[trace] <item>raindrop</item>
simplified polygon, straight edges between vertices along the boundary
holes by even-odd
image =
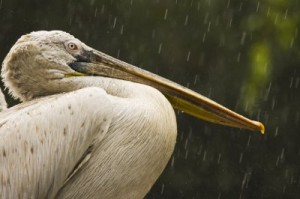
[[[180,141],[183,141],[183,132],[180,137]]]
[[[258,110],[257,117],[258,122],[260,120],[261,110]]]
[[[172,156],[171,163],[171,167],[175,167],[174,166],[175,159],[174,156]]]
[[[240,3],[239,12],[243,11],[242,10],[243,2]]]
[[[247,101],[244,105],[244,109],[247,113],[248,109],[248,105],[249,105]]]
[[[195,1],[192,0],[190,4],[191,8],[193,6],[193,2]]]
[[[230,0],[228,0],[227,4],[227,8],[229,8],[230,4]]]
[[[73,24],[72,23],[72,19],[73,21],[72,15],[69,20],[69,25]]]
[[[105,13],[104,12],[104,8],[105,9],[104,5],[102,5],[101,10],[101,14]]]
[[[189,140],[188,138],[185,140],[184,149],[187,150],[188,140]]]
[[[210,87],[208,92],[207,97],[210,98],[212,93],[212,88]]]
[[[265,112],[264,117],[265,123],[268,123],[270,116],[270,114],[266,113]]]
[[[186,150],[185,157],[186,160],[188,157],[188,150]]]
[[[208,6],[212,5],[211,4],[211,0],[207,0]]]
[[[285,12],[284,20],[285,19],[287,19],[288,11],[288,7]]]
[[[276,166],[280,165],[279,164],[280,157],[278,155],[276,162]]]
[[[120,35],[123,35],[124,31],[124,25],[122,23],[120,30]]]
[[[270,12],[270,7],[268,7],[267,14],[267,18],[269,16]]]
[[[285,171],[285,178],[288,178],[289,174],[289,170],[287,168]]]
[[[275,97],[273,97],[272,100],[271,106],[271,110],[275,110],[274,109],[276,102]]]
[[[282,148],[280,156],[280,160],[282,163],[284,159],[285,149],[285,148]]]
[[[228,25],[228,28],[230,28],[232,24],[232,20],[233,20],[231,17]]]
[[[204,150],[203,159],[204,162],[206,159],[206,150]]]
[[[221,153],[219,153],[218,157],[217,164],[219,164],[221,159]]]
[[[240,61],[241,54],[242,53],[238,52],[237,61],[238,64]]]
[[[201,7],[201,5],[200,0],[197,5],[197,10],[199,11]]]
[[[290,180],[290,184],[293,184],[294,182],[294,176],[292,175]]]
[[[155,38],[156,34],[156,30],[152,30],[152,34],[151,35],[153,40]]]
[[[202,43],[204,43],[206,38],[206,34],[205,32],[202,39]]]
[[[96,18],[98,10],[98,8],[96,6],[94,13],[94,17]]]
[[[186,14],[185,21],[184,25],[187,25],[188,24],[189,16],[187,15]]]
[[[186,61],[189,62],[191,53],[191,51],[188,51]]]
[[[284,185],[283,188],[283,193],[285,193],[286,189],[286,185]]]
[[[196,74],[194,80],[194,84],[195,86],[198,80],[199,76],[200,75]]]
[[[162,43],[160,43],[159,46],[158,50],[158,54],[160,54],[162,49]]]
[[[244,31],[242,34],[242,36],[240,41],[240,45],[244,45],[247,33]]]
[[[268,87],[265,93],[264,100],[268,100],[268,99],[270,92],[272,84],[272,82],[270,82]]]
[[[210,31],[211,23],[211,21],[209,21],[207,31],[208,33]]]
[[[247,143],[247,147],[249,147],[251,139],[251,135],[249,135]]]
[[[161,191],[161,195],[163,195],[164,191],[164,184],[162,184]]]
[[[241,163],[243,158],[243,152],[241,152],[240,155],[239,159],[239,163]]]
[[[113,30],[115,28],[117,21],[117,17],[115,17],[114,19],[113,26]]]
[[[292,48],[294,44],[294,38],[292,38],[290,44],[290,48]]]
[[[246,172],[244,175],[242,182],[241,189],[247,188],[248,186],[248,184],[250,180],[251,176],[251,172]]]
[[[260,2],[257,3],[256,12],[258,12],[260,6]]]
[[[165,12],[164,16],[164,20],[166,20],[168,15],[168,9],[166,9]]]
[[[202,145],[200,145],[198,152],[197,150],[197,155],[199,155],[200,156],[202,152]]]
[[[118,49],[117,54],[117,58],[121,57],[120,56],[120,49]]]

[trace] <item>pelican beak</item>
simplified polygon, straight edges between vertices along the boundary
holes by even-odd
[[[230,110],[223,106],[191,90],[164,78],[124,62],[98,51],[92,49],[88,51],[83,51],[80,55],[76,56],[76,61],[68,64],[76,72],[88,75],[103,76],[125,80],[148,85],[154,87],[162,92],[170,102],[174,108],[181,110],[196,117],[210,122],[228,126],[257,131],[260,131],[263,135],[265,130],[263,123],[251,120],[235,112]]]

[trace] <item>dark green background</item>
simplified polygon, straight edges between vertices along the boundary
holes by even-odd
[[[36,30],[46,30],[59,29],[69,32],[87,44],[106,53],[170,79],[205,95],[230,108],[251,118],[260,120],[266,124],[266,133],[263,137],[259,133],[219,126],[201,121],[180,112],[177,113],[178,123],[178,137],[175,151],[167,168],[147,196],[149,198],[300,198],[300,50],[299,46],[300,0],[227,0],[223,1],[217,0],[154,0],[150,1],[126,0],[112,1],[88,0],[84,1],[72,0],[41,1],[37,0],[0,0],[0,60],[2,60],[16,40],[23,34]],[[7,96],[10,105],[16,103]]]

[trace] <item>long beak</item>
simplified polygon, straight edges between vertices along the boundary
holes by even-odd
[[[196,117],[213,123],[245,129],[260,131],[263,135],[265,130],[263,123],[251,120],[239,114],[234,112],[219,104],[191,90],[164,78],[139,68],[114,58],[96,50],[92,49],[93,50],[81,52],[83,53],[77,56],[77,61],[68,64],[76,71],[88,75],[105,76],[134,82],[148,85],[156,88],[164,94],[170,102],[174,108],[181,110]]]

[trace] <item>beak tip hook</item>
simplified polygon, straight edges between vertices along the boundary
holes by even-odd
[[[255,122],[257,126],[261,133],[262,134],[266,133],[265,132],[265,126],[260,122]]]

